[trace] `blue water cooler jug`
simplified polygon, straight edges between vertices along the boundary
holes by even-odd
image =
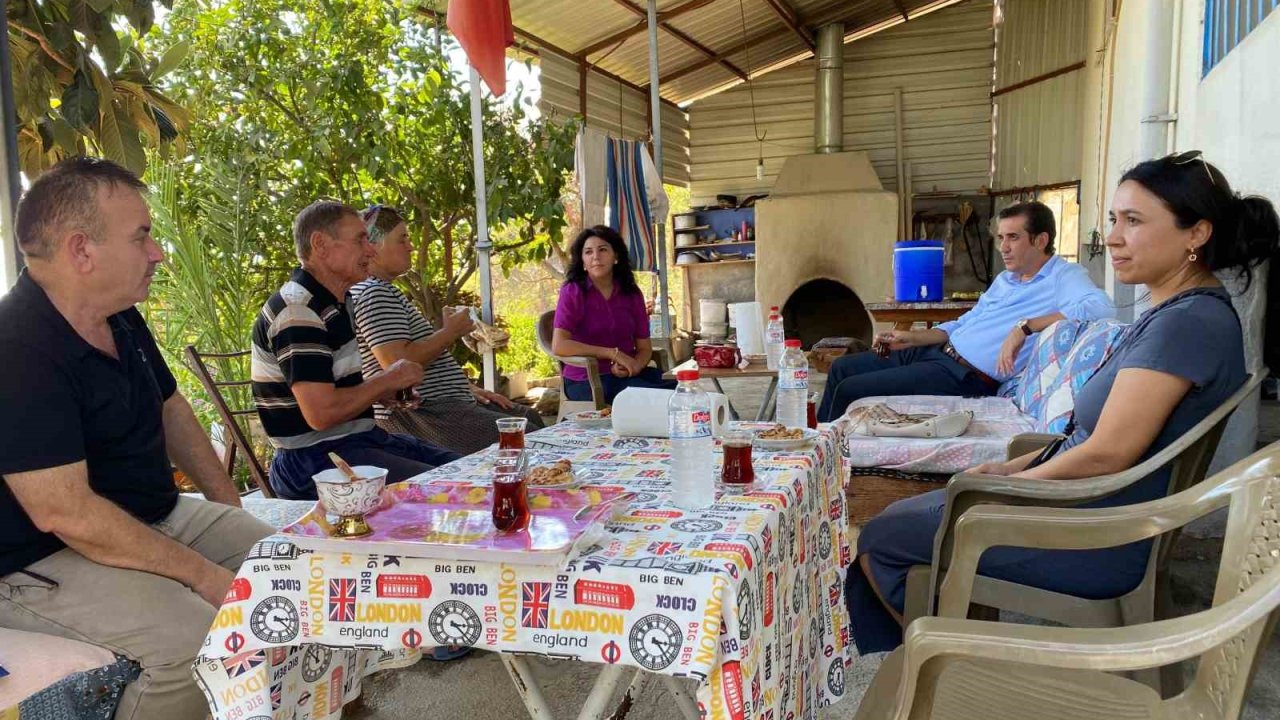
[[[899,302],[941,301],[943,297],[944,243],[940,240],[910,240],[896,242],[894,250],[894,265],[895,299]]]

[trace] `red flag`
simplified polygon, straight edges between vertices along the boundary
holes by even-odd
[[[508,0],[450,0],[447,13],[447,26],[459,42],[471,62],[492,92],[499,96],[505,93],[506,84],[505,61],[505,48],[514,44],[514,35],[509,4]]]

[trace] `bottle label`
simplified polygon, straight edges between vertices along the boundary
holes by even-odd
[[[808,387],[808,368],[785,368],[780,370],[779,379],[779,389],[788,390],[800,389],[805,391]]]
[[[776,329],[771,329],[766,332],[767,343],[780,345],[784,343],[785,339],[784,335],[784,331]]]
[[[671,439],[693,439],[712,436],[711,419],[711,413],[707,410],[686,411],[674,412],[669,414],[669,434]]]

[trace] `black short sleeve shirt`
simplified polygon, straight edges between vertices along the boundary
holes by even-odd
[[[101,352],[80,337],[49,300],[43,289],[24,272],[14,287],[0,301],[0,476],[86,461],[90,488],[145,523],[158,522],[170,513],[178,500],[165,447],[161,405],[176,391],[176,383],[140,313],[134,307],[110,317],[118,359]],[[0,484],[0,576],[22,568],[65,547],[60,539],[37,529],[13,495],[7,482]]]

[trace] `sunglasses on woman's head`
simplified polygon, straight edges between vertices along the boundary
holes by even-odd
[[[1184,151],[1186,152],[1172,154],[1166,157],[1174,164],[1181,166],[1198,160],[1203,168],[1212,185],[1216,186],[1216,181],[1208,164],[1202,156],[1202,151],[1198,150]]]

